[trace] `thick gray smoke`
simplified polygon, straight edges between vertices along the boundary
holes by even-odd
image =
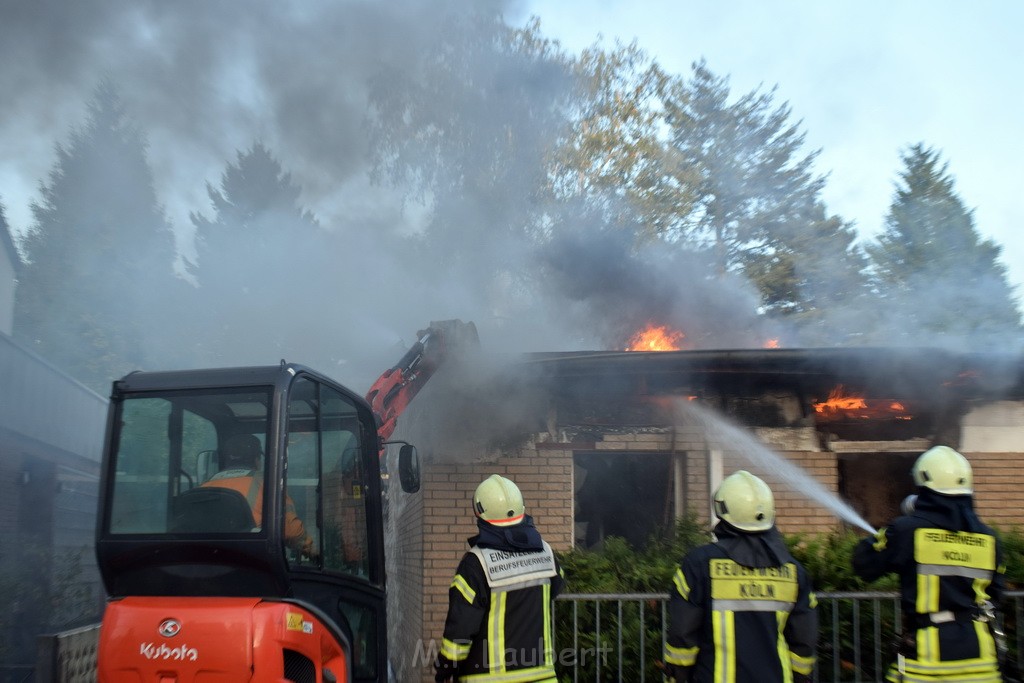
[[[319,367],[356,388],[364,388],[408,346],[427,321],[455,318],[477,322],[484,348],[496,352],[622,348],[629,334],[651,320],[679,328],[695,348],[760,346],[779,332],[760,328],[757,292],[739,278],[712,279],[697,256],[629,245],[630,231],[603,231],[585,220],[539,250],[527,238],[530,228],[544,224],[543,210],[530,205],[544,156],[558,141],[557,114],[570,84],[551,64],[513,61],[486,49],[486,40],[473,33],[478,16],[521,21],[516,2],[432,0],[308,2],[304,0],[213,0],[176,2],[104,0],[67,3],[45,0],[0,5],[0,92],[4,93],[0,130],[0,196],[15,234],[29,228],[33,189],[54,166],[54,149],[84,117],[86,104],[100,80],[112,82],[147,139],[156,186],[185,258],[195,258],[190,212],[211,216],[206,184],[217,185],[225,165],[258,140],[272,152],[302,191],[300,200],[336,238],[329,251],[295,269],[294,281],[310,280],[301,297],[289,289],[255,302],[250,311],[223,311],[241,327],[276,321],[289,329],[251,335],[251,348],[238,349],[237,362],[276,362],[278,353]],[[416,92],[422,111],[399,110],[394,120],[427,139],[389,152],[428,169],[431,155],[443,152],[463,185],[443,194],[409,192],[417,177],[398,177],[399,185],[374,182],[371,158],[381,141],[368,134],[372,96],[389,87]],[[266,246],[283,260],[294,251],[284,230]],[[516,153],[476,159],[489,140],[493,149],[513,140]],[[463,54],[449,54],[445,40],[471,44]],[[501,182],[477,183],[473,174],[483,170]],[[830,314],[850,328],[843,306]],[[407,120],[415,114],[427,116],[430,126]],[[430,240],[409,241],[429,228]],[[274,335],[273,347],[259,342]],[[450,86],[433,94],[435,83]]]
[[[86,105],[101,79],[112,83],[147,139],[157,191],[177,234],[179,249],[186,259],[196,256],[189,213],[212,215],[205,184],[217,186],[225,165],[258,140],[272,152],[303,192],[300,200],[337,239],[337,250],[316,267],[331,277],[310,279],[321,291],[303,298],[285,295],[260,303],[265,321],[268,314],[291,326],[289,358],[315,364],[356,387],[363,387],[394,360],[430,319],[474,319],[490,342],[509,349],[526,341],[557,345],[557,332],[546,333],[549,314],[521,296],[514,283],[467,281],[468,276],[501,269],[514,275],[524,270],[525,244],[498,238],[473,270],[450,268],[437,258],[447,247],[436,243],[420,255],[402,239],[423,229],[423,216],[439,209],[428,196],[420,207],[403,204],[408,188],[372,183],[367,118],[372,115],[368,93],[405,75],[422,73],[424,56],[436,50],[439,38],[471,13],[494,16],[516,9],[508,3],[404,0],[393,3],[359,2],[190,2],[176,3],[93,0],[71,6],[50,2],[7,4],[0,11],[0,59],[19,68],[0,68],[0,88],[5,94],[0,139],[8,152],[0,163],[0,195],[15,235],[31,226],[27,203],[40,199],[28,190],[46,177],[56,160],[54,145],[66,142],[70,129],[83,123]],[[452,238],[492,230],[495,220],[513,222],[518,188],[510,187],[505,209],[470,197],[445,220],[467,226],[447,233]],[[547,107],[555,81],[532,74],[526,79],[500,64],[486,64],[477,71],[496,80],[497,88],[513,83],[518,97]],[[255,342],[252,349],[239,349],[238,362],[277,362]],[[539,324],[529,333],[507,322],[526,307]],[[283,256],[291,251],[284,231],[266,247]],[[459,102],[435,101],[441,115]],[[317,331],[323,318],[344,318]]]
[[[150,138],[150,158],[163,196],[180,229],[187,229],[187,211],[205,202],[204,181],[215,181],[227,159],[259,138],[276,151],[306,191],[306,202],[321,216],[343,211],[348,215],[373,216],[376,224],[390,204],[367,197],[365,116],[368,79],[385,68],[401,69],[413,63],[458,3],[437,2],[253,2],[242,5],[228,1],[167,3],[94,0],[67,5],[55,1],[6,3],[0,23],[0,57],[9,67],[0,70],[0,86],[6,94],[0,132],[19,171],[41,179],[54,158],[52,144],[65,136],[69,126],[79,123],[92,90],[103,76],[116,84],[129,109]]]
[[[596,330],[603,342],[601,348],[624,350],[632,334],[650,324],[665,325],[686,335],[679,343],[684,348],[727,348],[760,346],[772,336],[757,319],[758,295],[751,285],[741,278],[729,276],[713,277],[704,261],[696,254],[651,244],[634,247],[626,230],[596,232],[571,231],[556,237],[541,256],[548,273],[549,296],[563,300],[567,315],[579,328]]]
[[[487,100],[449,93],[429,105],[428,115],[453,122],[441,145],[466,140],[467,155],[479,154],[480,141],[512,135],[520,152],[500,159],[499,182],[484,188],[469,182],[462,196],[425,196],[419,206],[406,203],[409,188],[371,182],[370,90],[396,86],[414,90],[446,66],[437,56],[441,39],[474,41],[456,32],[474,28],[472,16],[498,16],[517,11],[512,3],[467,4],[455,1],[345,2],[195,2],[175,3],[94,0],[65,7],[46,2],[7,6],[0,21],[0,59],[20,67],[0,70],[0,88],[8,94],[0,138],[15,144],[0,170],[0,191],[15,233],[27,228],[27,200],[14,178],[44,179],[55,161],[54,146],[84,119],[86,105],[102,78],[112,83],[148,140],[158,197],[164,203],[184,258],[196,258],[191,213],[212,216],[206,185],[217,187],[226,164],[257,141],[269,148],[302,191],[300,201],[335,238],[329,252],[301,269],[315,295],[271,288],[247,310],[217,311],[235,326],[265,330],[268,314],[278,328],[250,336],[249,347],[235,350],[236,363],[276,362],[278,353],[319,367],[357,388],[364,388],[395,359],[429,320],[459,318],[477,322],[485,348],[494,352],[619,348],[632,328],[660,318],[687,331],[697,345],[749,346],[759,336],[743,327],[753,319],[755,296],[744,284],[707,286],[702,269],[679,256],[629,255],[628,231],[586,238],[592,224],[540,252],[530,245],[524,226],[538,218],[527,196],[537,185],[544,155],[560,133],[555,111],[568,85],[565,74],[542,64],[506,62],[491,52],[491,62],[458,66],[460,74],[490,91]],[[265,236],[268,254],[294,253],[287,231]],[[417,164],[434,152],[426,145],[403,150]],[[428,243],[408,242],[432,223],[433,231]],[[479,158],[459,159],[470,172],[487,164]],[[467,54],[488,56],[487,47],[472,46]],[[734,321],[704,327],[703,320]],[[475,110],[481,101],[492,109]]]

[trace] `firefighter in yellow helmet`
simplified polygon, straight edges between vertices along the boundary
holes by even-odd
[[[532,518],[526,514],[522,493],[512,480],[493,474],[477,487],[472,503],[479,533],[468,540],[471,549],[462,557],[449,590],[449,604],[440,651],[435,663],[436,681],[555,682],[553,643],[552,604],[563,585],[562,573],[554,554],[535,527]]]
[[[669,604],[669,623],[664,658],[670,681],[702,683],[784,683],[809,681],[814,666],[817,629],[816,600],[807,571],[790,553],[776,527],[773,493],[763,480],[742,469],[724,479],[713,496],[713,509],[720,522],[715,525],[713,542],[689,551],[676,571]]]
[[[862,539],[855,548],[852,564],[857,574],[870,582],[890,572],[899,574],[904,629],[893,665],[886,676],[893,682],[968,681],[981,683],[1001,681],[998,662],[998,642],[993,605],[999,605],[1004,589],[1004,570],[1000,543],[993,530],[981,522],[973,510],[973,478],[971,466],[964,456],[948,446],[938,445],[921,454],[911,469],[918,494],[912,505],[904,506],[903,513],[873,536]]]

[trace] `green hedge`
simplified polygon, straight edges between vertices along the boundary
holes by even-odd
[[[668,592],[678,563],[687,551],[710,541],[710,528],[692,513],[678,520],[672,529],[652,536],[644,549],[634,549],[624,538],[608,537],[599,551],[573,550],[558,554],[566,576],[566,591],[574,593],[625,593]],[[832,591],[895,590],[898,584],[895,576],[888,576],[869,584],[854,575],[851,563],[853,548],[865,534],[849,530],[838,530],[829,533],[809,534],[784,534],[784,538],[795,558],[803,564],[811,574],[815,591]],[[1008,529],[996,529],[1003,545],[1007,582],[1011,589],[1024,588],[1024,532],[1018,526]]]

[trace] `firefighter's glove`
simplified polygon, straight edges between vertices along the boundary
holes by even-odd
[[[443,656],[439,655],[434,665],[435,669],[435,679],[436,683],[444,683],[453,680],[456,672],[456,666],[454,662]]]

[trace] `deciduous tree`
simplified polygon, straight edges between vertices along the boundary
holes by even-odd
[[[569,126],[551,158],[551,176],[556,195],[561,201],[583,199],[589,207],[601,209],[610,216],[606,222],[641,226],[639,237],[650,238],[671,232],[681,218],[692,211],[698,177],[692,169],[679,163],[679,159],[666,144],[661,93],[669,76],[634,43],[604,50],[599,44],[586,49],[572,63],[575,89],[568,108]]]

